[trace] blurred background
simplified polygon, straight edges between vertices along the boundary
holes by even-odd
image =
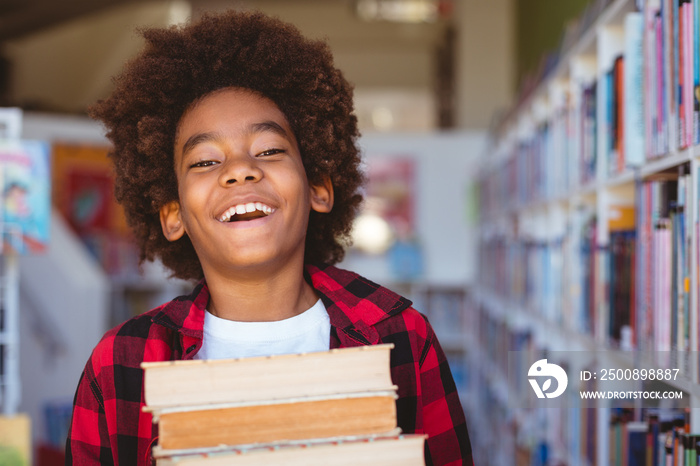
[[[532,74],[537,75],[547,64],[546,53],[558,47],[565,25],[583,11],[587,1],[507,0],[157,0],[0,0],[0,107],[20,109],[5,121],[20,121],[19,137],[42,142],[48,155],[49,234],[36,250],[20,255],[17,268],[19,322],[4,321],[6,359],[9,353],[19,356],[17,411],[29,415],[30,441],[22,448],[31,451],[33,465],[60,464],[73,394],[86,359],[103,333],[118,323],[189,290],[189,284],[174,280],[157,264],[139,265],[120,208],[112,200],[111,170],[106,155],[110,147],[100,126],[85,116],[86,107],[109,94],[113,77],[143,45],[136,27],[180,24],[205,12],[227,9],[257,9],[297,25],[305,35],[328,41],[338,66],[355,87],[355,102],[369,182],[366,191],[367,201],[355,226],[354,243],[342,265],[408,296],[431,320],[448,355],[465,407],[477,464],[488,464],[497,433],[480,428],[483,421],[469,407],[479,402],[470,390],[470,360],[479,359],[481,349],[469,339],[471,291],[479,272],[476,232],[479,215],[478,191],[475,181],[486,152],[487,133],[494,119],[508,111]],[[13,367],[6,362],[4,384]],[[5,276],[15,266],[5,260]],[[0,437],[11,434],[0,425]]]

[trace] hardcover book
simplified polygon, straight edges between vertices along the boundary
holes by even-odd
[[[423,465],[423,436],[402,436],[397,424],[396,403],[396,387],[391,381],[390,356],[393,343],[317,352],[236,359],[148,362],[142,364],[144,371],[145,410],[153,413],[153,422],[158,424],[158,445],[152,450],[160,465],[276,464],[333,465],[350,465],[372,460],[375,464]]]

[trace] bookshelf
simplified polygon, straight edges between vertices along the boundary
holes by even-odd
[[[468,326],[471,304],[471,290],[463,286],[453,285],[440,285],[422,282],[405,287],[404,292],[413,302],[414,307],[427,316],[448,360],[453,377],[458,390],[461,402],[465,404],[470,397],[467,392],[471,370],[468,355],[469,347],[463,336]]]
[[[659,418],[678,420],[685,434],[700,433],[699,348],[700,283],[698,275],[700,223],[700,105],[696,95],[700,80],[700,1],[643,0],[600,0],[592,2],[580,20],[566,31],[557,60],[540,74],[537,84],[524,91],[515,106],[493,127],[478,178],[480,213],[478,240],[480,256],[478,279],[470,302],[468,332],[472,373],[468,382],[470,423],[488,427],[473,434],[475,457],[491,464],[562,464],[573,465],[614,464],[621,454],[620,439],[642,425],[651,430]],[[624,412],[607,400],[581,400],[577,392],[558,408],[544,409],[520,401],[519,394],[526,380],[512,380],[513,365],[526,367],[544,357],[576,374],[595,366],[633,370],[678,367],[680,376],[663,386],[683,392],[689,405],[682,409],[649,408],[638,402]],[[595,390],[601,382],[570,379],[577,389]]]

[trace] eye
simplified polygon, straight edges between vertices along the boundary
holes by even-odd
[[[261,152],[256,156],[258,157],[262,157],[276,155],[282,153],[286,152],[284,151],[286,150],[282,149],[272,148],[274,149],[269,149]]]
[[[190,168],[203,168],[213,166],[217,164],[219,162],[212,160],[201,160],[203,161],[196,162],[190,165]]]

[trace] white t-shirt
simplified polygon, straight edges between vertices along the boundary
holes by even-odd
[[[209,312],[205,312],[203,343],[199,352],[195,355],[194,359],[222,359],[320,351],[328,350],[330,346],[330,318],[320,298],[311,308],[300,314],[280,321],[264,322],[239,322],[219,318]]]

